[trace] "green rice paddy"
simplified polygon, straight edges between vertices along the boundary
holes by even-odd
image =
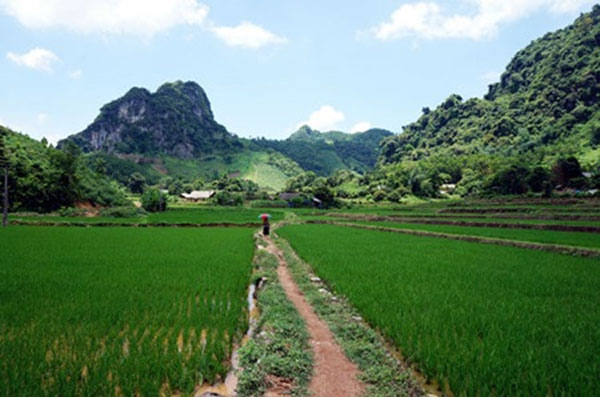
[[[477,236],[493,238],[550,244],[563,245],[600,249],[600,234],[596,233],[551,231],[546,230],[510,229],[502,228],[480,227],[445,225],[439,225],[387,222],[352,221],[354,223],[393,228],[428,231],[441,233]]]
[[[278,231],[336,292],[347,297],[371,325],[379,329],[396,344],[408,361],[413,363],[431,380],[437,381],[443,390],[451,391],[456,395],[595,395],[600,377],[600,330],[597,326],[600,320],[600,260],[574,257],[553,253],[451,240],[355,229],[329,225],[290,225]]]
[[[247,325],[246,296],[250,277],[253,246],[251,231],[241,228],[182,229],[178,228],[57,228],[28,226],[0,229],[0,393],[7,395],[153,395],[176,392],[191,393],[198,384],[215,381],[226,374],[233,343],[241,338]]]

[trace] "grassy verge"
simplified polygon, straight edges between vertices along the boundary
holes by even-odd
[[[595,233],[551,231],[541,230],[510,229],[443,225],[435,225],[404,223],[386,222],[379,222],[357,221],[356,223],[361,224],[393,228],[416,230],[422,230],[434,232],[462,235],[469,235],[503,239],[534,242],[548,244],[554,244],[576,246],[600,249],[600,234]]]
[[[296,256],[288,243],[284,239],[275,237],[274,241],[283,252],[293,277],[308,301],[322,319],[326,322],[349,359],[357,364],[362,373],[361,378],[367,385],[367,396],[388,396],[421,395],[422,391],[407,368],[401,365],[400,361],[393,357],[386,348],[383,340],[362,319],[356,310],[345,300],[334,296],[317,280],[313,278],[310,267]]]
[[[268,390],[284,391],[296,396],[303,396],[308,395],[307,386],[311,376],[313,365],[311,349],[309,345],[309,337],[303,321],[291,302],[287,298],[284,291],[278,281],[276,270],[278,262],[274,256],[259,248],[256,254],[254,263],[256,268],[256,278],[265,278],[265,286],[258,291],[257,304],[260,313],[260,317],[255,334],[239,351],[240,363],[242,370],[238,377],[238,386],[237,391],[239,396],[261,396]]]

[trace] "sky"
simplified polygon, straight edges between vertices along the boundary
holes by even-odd
[[[165,82],[194,80],[205,89],[217,121],[239,136],[283,139],[305,123],[318,130],[359,132],[375,126],[400,133],[402,127],[418,119],[423,107],[434,108],[453,92],[466,98],[484,96],[490,83],[495,82],[516,52],[538,37],[570,24],[580,13],[589,11],[594,3],[588,0],[367,0],[0,0],[0,123],[38,139],[45,137],[52,143],[84,129],[96,118],[102,105],[125,94],[133,85],[154,91]]]

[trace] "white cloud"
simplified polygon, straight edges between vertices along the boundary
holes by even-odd
[[[363,122],[359,122],[353,126],[350,130],[350,133],[357,133],[366,131],[372,128],[372,124],[370,122],[362,121]]]
[[[167,30],[177,25],[201,25],[208,14],[208,7],[195,0],[58,0],[0,0],[0,6],[8,14],[14,17],[24,26],[31,29],[62,28],[79,33],[88,34],[94,33],[107,34],[131,34],[150,37],[159,32]]]
[[[35,48],[23,54],[17,54],[13,52],[9,52],[5,55],[8,59],[15,63],[29,68],[51,72],[54,63],[60,60],[52,51],[42,48]]]
[[[381,40],[388,40],[412,36],[428,39],[449,38],[465,38],[477,40],[495,35],[501,24],[519,19],[541,10],[548,10],[555,13],[575,12],[585,5],[592,2],[588,0],[465,0],[476,6],[474,11],[471,15],[459,14],[450,14],[444,11],[438,3],[426,1],[404,4],[392,13],[390,20],[380,24],[372,30],[375,37]]]
[[[80,79],[83,75],[83,73],[80,69],[76,69],[69,72],[68,73],[68,77],[71,79],[76,80]]]
[[[210,30],[220,39],[230,46],[236,46],[255,49],[268,45],[279,44],[284,44],[288,42],[287,38],[278,36],[258,25],[256,25],[250,22],[243,22],[235,27],[217,26],[210,27]]]
[[[36,116],[36,120],[38,124],[42,125],[45,124],[48,119],[48,114],[44,113],[38,113]]]
[[[322,131],[326,131],[331,130],[336,128],[337,124],[345,120],[345,116],[344,113],[335,109],[329,105],[323,105],[320,109],[310,114],[309,119],[298,124],[296,128],[298,128],[304,125],[307,125],[313,129]]]

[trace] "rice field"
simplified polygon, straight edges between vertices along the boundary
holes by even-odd
[[[355,229],[329,225],[289,225],[277,232],[289,241],[296,251],[336,293],[346,296],[371,325],[381,330],[430,381],[439,383],[441,389],[459,395],[596,395],[600,373],[600,330],[597,326],[600,320],[600,260],[515,248],[433,238]]]
[[[253,223],[258,225],[261,221],[257,218],[262,212],[266,212],[272,215],[272,221],[283,220],[283,212],[271,209],[253,209],[241,207],[183,207],[181,208],[171,208],[164,212],[156,213],[151,213],[145,216],[124,218],[100,216],[92,217],[85,217],[81,216],[73,217],[53,215],[34,215],[30,214],[20,215],[11,215],[9,220],[31,223],[47,222],[53,224],[68,223],[96,225],[99,224],[165,224],[169,225],[186,224],[249,224]]]
[[[596,233],[574,232],[568,232],[544,230],[511,229],[501,228],[442,225],[384,222],[352,221],[354,223],[393,228],[428,231],[441,233],[476,236],[549,244],[564,245],[580,247],[600,249],[600,234]]]
[[[253,244],[251,231],[241,228],[182,229],[178,228],[55,228],[29,226],[0,229],[0,393],[6,395],[153,395],[176,392],[191,393],[198,384],[215,381],[225,376],[233,343],[242,337],[247,325],[246,297],[251,271]]]

